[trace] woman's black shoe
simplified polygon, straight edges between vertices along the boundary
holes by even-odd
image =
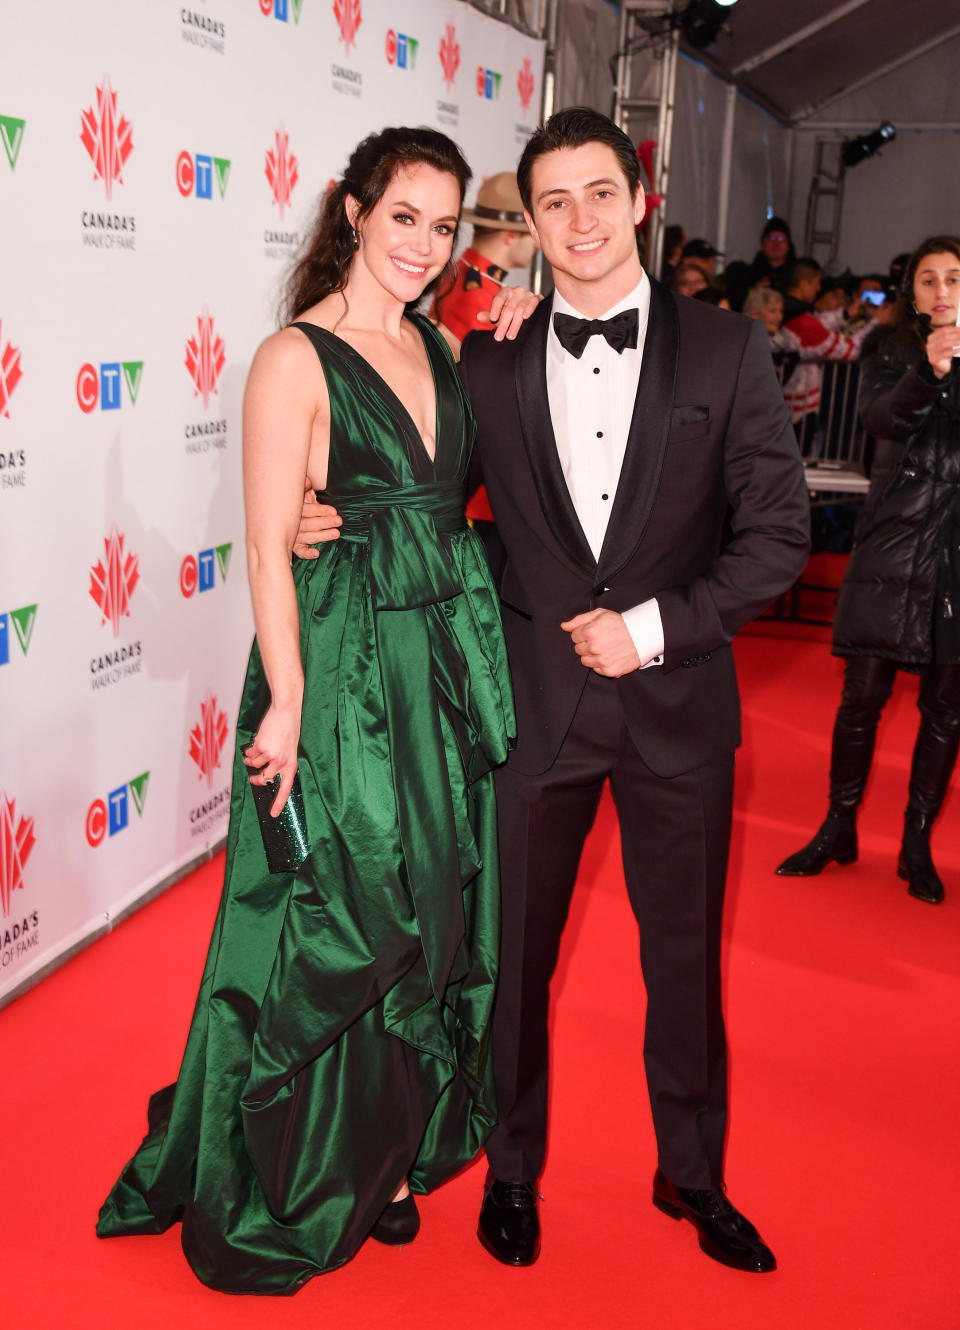
[[[401,1246],[413,1241],[420,1229],[420,1216],[413,1195],[408,1195],[402,1199],[388,1204],[371,1230],[369,1236],[386,1245]]]
[[[858,843],[854,815],[846,813],[840,815],[830,812],[812,840],[803,848],[783,861],[775,870],[776,874],[784,876],[811,876],[819,874],[831,861],[843,866],[855,862],[858,856]]]
[[[897,867],[898,876],[908,882],[908,892],[917,899],[933,904],[942,903],[945,894],[943,884],[932,861],[929,840],[933,817],[908,810],[905,821],[903,840]]]

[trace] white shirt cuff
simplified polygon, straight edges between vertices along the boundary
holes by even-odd
[[[651,599],[622,612],[622,617],[640,658],[642,669],[663,664],[664,638],[662,622],[657,599]]]

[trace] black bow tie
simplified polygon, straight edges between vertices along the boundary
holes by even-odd
[[[638,340],[638,310],[634,308],[620,312],[607,320],[597,319],[592,320],[570,316],[558,312],[553,315],[554,328],[561,345],[577,359],[581,357],[590,338],[594,335],[603,336],[611,347],[620,355],[624,348],[636,349]]]

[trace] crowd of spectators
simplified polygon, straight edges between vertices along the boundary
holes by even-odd
[[[823,374],[823,361],[847,362],[857,360],[862,344],[873,328],[897,322],[897,291],[903,256],[896,256],[887,274],[855,274],[849,270],[830,278],[813,257],[797,256],[787,221],[777,216],[769,218],[761,233],[759,247],[752,261],[733,260],[718,274],[717,259],[724,256],[704,238],[687,239],[681,226],[666,227],[662,279],[677,293],[740,312],[763,322],[770,336],[771,348],[804,455],[816,455]]]
[[[769,335],[771,351],[803,456],[811,463],[839,446],[841,452],[854,426],[853,403],[857,371],[848,368],[858,360],[863,345],[875,330],[896,323],[902,314],[897,300],[905,255],[894,258],[887,273],[857,274],[848,269],[838,275],[828,275],[813,257],[797,255],[788,223],[775,215],[764,224],[753,260],[732,259],[717,272],[718,261],[725,258],[707,238],[688,238],[680,226],[666,227],[662,280],[679,294],[743,313],[762,322]]]

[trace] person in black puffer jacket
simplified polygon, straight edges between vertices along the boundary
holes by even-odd
[[[907,314],[898,325],[872,333],[862,352],[860,409],[865,427],[877,440],[870,490],[838,599],[833,632],[833,653],[847,658],[842,696],[833,732],[828,816],[810,843],[777,866],[780,876],[807,876],[819,873],[828,863],[849,864],[857,858],[856,816],[869,772],[878,722],[899,668],[918,673],[921,722],[914,750],[898,873],[913,896],[930,903],[942,902],[945,890],[930,856],[930,831],[946,793],[960,742],[960,367],[960,327],[956,327],[960,289],[960,239],[938,235],[924,242],[911,257],[903,279]]]

